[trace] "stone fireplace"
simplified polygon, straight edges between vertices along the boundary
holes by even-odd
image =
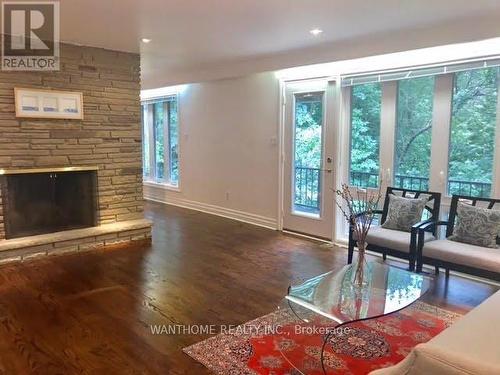
[[[150,240],[151,225],[143,216],[140,102],[140,63],[138,55],[89,47],[61,44],[61,70],[54,72],[0,72],[0,260],[22,260],[30,257],[68,251],[75,251],[138,240]],[[83,92],[83,120],[16,118],[14,105],[14,88],[38,88]]]

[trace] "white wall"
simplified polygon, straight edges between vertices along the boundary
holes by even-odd
[[[186,85],[179,98],[180,148],[180,191],[168,190],[164,187],[146,183],[144,194],[146,198],[204,211],[274,228],[278,228],[279,183],[278,150],[279,114],[279,79],[271,72],[250,74],[243,77],[218,80]],[[345,113],[339,121],[340,128],[345,130],[341,138],[341,143],[347,145],[348,135]],[[340,152],[347,156],[349,151],[339,145],[336,159],[341,161]],[[347,178],[347,168],[339,168],[343,178]],[[395,61],[386,58],[387,69]],[[500,174],[500,164],[497,163],[497,174]],[[386,160],[387,167],[392,165],[391,160]],[[431,50],[425,50],[418,53],[429,53]],[[352,65],[345,63],[345,70]],[[342,233],[341,228],[337,228],[337,233]],[[500,145],[500,134],[496,143]],[[332,71],[337,75],[341,71]]]
[[[214,81],[189,85],[180,93],[179,106],[180,140],[180,191],[171,191],[150,185],[145,186],[144,193],[147,198],[223,215],[267,226],[276,227],[278,212],[278,149],[279,109],[279,82],[273,73],[259,73],[240,78]]]

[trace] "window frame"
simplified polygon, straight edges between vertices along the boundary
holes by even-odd
[[[296,132],[297,128],[296,123],[296,114],[297,96],[308,94],[321,94],[322,121],[321,122],[321,140],[320,171],[320,175],[318,188],[319,200],[319,214],[311,214],[299,211],[294,209],[296,193],[295,188],[295,173],[292,173],[292,181],[290,182],[293,187],[291,193],[291,201],[290,199],[291,206],[290,208],[292,216],[300,216],[319,220],[323,219],[325,206],[324,197],[322,193],[324,186],[324,178],[322,178],[321,174],[324,167],[324,162],[326,139],[325,134],[326,126],[326,112],[327,108],[326,104],[327,88],[316,90],[309,90],[293,91],[293,104],[293,130],[292,135],[293,139],[292,156],[292,163],[295,171],[296,155]]]
[[[447,187],[448,163],[448,147],[443,147],[443,144],[449,145],[454,74],[460,70],[444,69],[444,73],[434,74],[434,90],[431,143],[431,158],[429,178],[429,191],[442,192],[440,218],[446,220],[451,202],[451,196],[448,196]],[[339,115],[338,117],[339,125],[338,129],[339,135],[336,152],[337,158],[335,178],[335,186],[339,189],[342,183],[350,184],[351,150],[351,100],[352,82],[345,85],[341,84],[337,87]],[[495,145],[492,175],[492,197],[500,197],[500,86],[497,97],[497,108]],[[338,210],[335,213],[334,226],[335,230],[334,242],[342,246],[347,245],[347,234],[348,226],[346,221]],[[381,131],[388,125],[394,132],[397,119],[397,107],[386,106],[382,105],[387,117],[381,113]],[[381,134],[380,152],[387,152],[386,147],[391,146],[389,156],[394,157],[394,142],[386,142]],[[397,104],[397,89],[391,99],[390,89],[387,93],[387,97]],[[359,189],[355,186],[349,185],[351,192],[354,196]],[[397,81],[379,81],[383,87],[389,83],[397,84]],[[390,163],[391,170],[389,184],[392,183],[394,164]],[[336,81],[343,82],[345,76],[337,74]],[[381,187],[381,193],[385,194],[386,185]],[[391,119],[390,111],[395,122],[383,122]],[[481,67],[486,67],[487,62],[481,61]],[[368,188],[367,190],[375,191],[378,189]],[[391,139],[395,140],[395,132]],[[383,165],[381,163],[380,167],[382,172]],[[497,83],[500,85],[500,78]]]
[[[181,159],[180,130],[179,99],[179,94],[173,94],[154,98],[150,98],[141,101],[141,124],[143,135],[146,130],[148,133],[149,145],[148,149],[149,157],[149,175],[146,175],[143,169],[143,184],[146,186],[161,187],[168,190],[180,191],[181,183],[181,168],[180,163]],[[156,177],[156,149],[154,131],[154,104],[163,103],[163,110],[164,114],[163,121],[163,135],[164,143],[163,147],[164,153],[163,157],[164,161],[164,178],[160,179]],[[172,166],[171,156],[170,154],[171,136],[170,117],[172,102],[175,102],[177,117],[177,133],[178,163],[177,168],[178,176],[176,184],[171,182]],[[143,140],[142,142],[143,158],[145,153]],[[145,117],[144,111],[147,113],[147,121],[144,121]],[[147,106],[147,110],[144,110],[144,106]]]
[[[451,73],[435,75],[431,138],[431,159],[429,175],[429,191],[441,192],[444,199],[444,204],[451,202],[451,197],[448,193],[448,175],[449,149],[451,125],[453,86],[456,72]],[[394,169],[397,116],[397,101],[399,80],[382,82],[380,145],[379,165],[383,191],[394,182]],[[348,159],[343,172],[346,181],[350,182],[351,156],[351,140],[352,128],[351,124],[352,102],[352,86],[345,86],[341,90],[345,116],[342,121],[347,135],[344,139],[346,143]],[[500,88],[497,97],[497,109],[494,157],[492,169],[492,197],[500,196]],[[358,187],[349,185],[354,191]],[[500,87],[500,78],[497,83]],[[444,143],[448,147],[442,147]]]
[[[456,72],[452,72],[445,74],[438,74],[434,76],[434,90],[431,137],[431,158],[429,176],[429,191],[441,192],[441,218],[445,218],[451,202],[451,197],[448,193],[448,173],[449,151],[454,77]],[[385,193],[386,188],[394,182],[394,157],[396,136],[398,81],[381,81],[382,89],[380,144],[380,176],[382,180],[381,193]],[[341,113],[340,120],[343,141],[338,153],[343,153],[337,157],[342,161],[337,165],[340,169],[337,175],[336,187],[344,182],[348,183],[353,194],[357,191],[358,187],[350,185],[351,153],[351,140],[352,86],[345,86],[339,88]],[[496,127],[494,158],[492,168],[492,197],[500,197],[500,78],[498,84]],[[336,241],[344,242],[347,225],[342,217],[337,212],[336,219]],[[373,192],[379,189],[367,188]]]

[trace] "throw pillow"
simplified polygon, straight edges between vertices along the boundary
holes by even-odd
[[[412,226],[422,220],[422,214],[427,202],[427,198],[408,198],[397,196],[393,194],[389,194],[389,204],[387,216],[385,221],[382,225],[383,228],[409,232]]]
[[[454,241],[485,247],[493,248],[497,247],[496,239],[500,231],[500,211],[481,207],[477,207],[458,202],[457,208],[456,223],[454,227],[453,234],[448,238]]]

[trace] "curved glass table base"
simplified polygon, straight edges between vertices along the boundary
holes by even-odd
[[[377,262],[369,262],[365,272],[366,284],[363,288],[356,287],[351,283],[354,265],[347,265],[337,272],[332,271],[306,281],[299,285],[289,287],[288,294],[278,308],[294,316],[300,324],[312,325],[310,332],[323,332],[324,338],[319,358],[323,372],[326,375],[325,360],[325,350],[329,341],[344,325],[348,323],[381,317],[398,311],[410,305],[424,295],[430,288],[433,280],[429,277]],[[305,374],[302,364],[294,363],[294,359],[281,349],[280,351],[284,358],[298,371]]]

